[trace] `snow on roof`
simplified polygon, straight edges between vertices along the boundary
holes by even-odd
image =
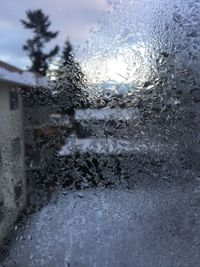
[[[53,127],[54,126],[66,126],[70,127],[68,126],[72,127],[71,123],[70,122],[70,117],[68,115],[54,114],[50,114],[49,119],[47,122],[44,123],[47,125],[49,125]]]
[[[23,86],[34,87],[47,87],[49,86],[49,82],[47,78],[35,73],[27,71],[24,71],[17,68],[1,61],[0,62],[0,80],[6,82],[8,82],[16,84]]]
[[[80,139],[74,136],[72,136],[66,140],[66,144],[63,146],[59,152],[60,157],[61,156],[69,156],[77,152],[81,153],[82,154],[87,152],[91,153],[108,155],[111,154],[116,155],[125,153],[129,153],[135,151],[147,151],[152,149],[153,151],[159,150],[159,145],[141,143],[137,143],[137,144],[130,141],[124,139],[110,138],[96,138],[94,137],[90,138]]]
[[[105,120],[103,121],[113,120],[118,119],[116,120],[123,119],[127,119],[127,120],[138,116],[138,112],[139,112],[137,108],[129,108],[125,109],[117,108],[102,108],[100,109],[77,109],[75,112],[75,120],[79,121],[82,120]]]

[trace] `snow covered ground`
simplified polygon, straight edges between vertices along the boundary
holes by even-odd
[[[200,209],[199,205],[200,201],[199,195],[200,189],[195,181],[171,187],[167,186],[155,186],[147,188],[139,188],[135,190],[90,190],[70,192],[62,191],[55,195],[49,204],[31,218],[22,228],[17,230],[17,237],[3,266],[10,267],[89,267],[178,267],[199,266],[200,258],[199,246],[200,242]]]

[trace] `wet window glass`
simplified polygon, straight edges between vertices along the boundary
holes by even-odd
[[[30,1],[22,0],[8,1],[2,0],[0,14],[0,234],[0,267],[142,267],[198,267],[200,263],[200,227],[200,79],[200,0],[84,0]]]

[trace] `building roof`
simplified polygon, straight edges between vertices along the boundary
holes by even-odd
[[[39,74],[28,71],[25,71],[11,65],[2,61],[0,61],[0,82],[5,82],[18,85],[20,86],[31,87],[49,87],[50,82],[46,77],[42,76]]]
[[[20,69],[5,62],[1,61],[0,62],[0,68],[3,68],[9,71],[13,72],[17,72],[21,74],[23,71]]]
[[[131,119],[138,116],[138,112],[139,112],[137,108],[128,108],[124,109],[118,108],[101,108],[93,109],[87,108],[89,109],[77,109],[75,112],[75,120],[79,121],[84,120],[88,121],[89,120],[103,120],[105,121],[114,120],[127,119],[125,120]]]
[[[59,152],[59,155],[63,157],[72,155],[78,152],[78,153],[82,154],[86,153],[104,155],[108,155],[129,154],[135,152],[145,152],[149,151],[156,152],[165,151],[167,147],[163,144],[151,142],[151,143],[143,141],[136,141],[132,140],[120,139],[112,137],[108,138],[103,138],[93,137],[81,139],[76,137],[77,136],[70,136],[70,137],[66,139],[65,145],[62,146]]]

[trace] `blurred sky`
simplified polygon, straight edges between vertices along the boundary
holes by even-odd
[[[55,31],[59,31],[59,34],[56,40],[51,43],[53,45],[57,44],[62,47],[65,40],[69,37],[74,44],[80,44],[86,41],[89,35],[90,30],[98,25],[98,21],[104,11],[106,11],[108,7],[105,0],[55,0],[57,1],[49,0],[16,0],[12,1],[8,0],[1,0],[0,5],[0,34],[1,38],[0,45],[0,59],[21,68],[25,68],[29,65],[29,61],[25,51],[23,51],[22,47],[26,40],[28,38],[32,36],[31,31],[23,28],[20,19],[25,19],[26,17],[25,11],[29,10],[42,9],[45,14],[49,15],[52,24],[51,29]]]
[[[173,19],[173,11],[175,2],[180,10],[178,11],[181,15],[182,0],[176,0],[172,1],[168,0],[59,0],[55,1],[51,0],[0,0],[0,32],[1,36],[0,47],[0,59],[21,68],[25,68],[31,65],[25,52],[22,48],[28,38],[32,37],[32,33],[29,29],[24,29],[19,19],[26,19],[26,11],[31,10],[42,9],[45,14],[49,15],[52,22],[51,31],[59,31],[58,37],[48,45],[48,49],[58,44],[62,50],[64,42],[68,37],[74,45],[80,46],[75,50],[77,58],[82,64],[83,69],[91,83],[100,83],[104,81],[112,80],[129,84],[134,81],[145,82],[151,74],[150,70],[152,65],[150,56],[153,51],[169,47],[174,41],[174,33],[172,35],[172,41],[169,37],[169,33],[174,32]],[[166,35],[166,25],[168,25],[168,32]],[[179,28],[176,34],[178,37]]]

